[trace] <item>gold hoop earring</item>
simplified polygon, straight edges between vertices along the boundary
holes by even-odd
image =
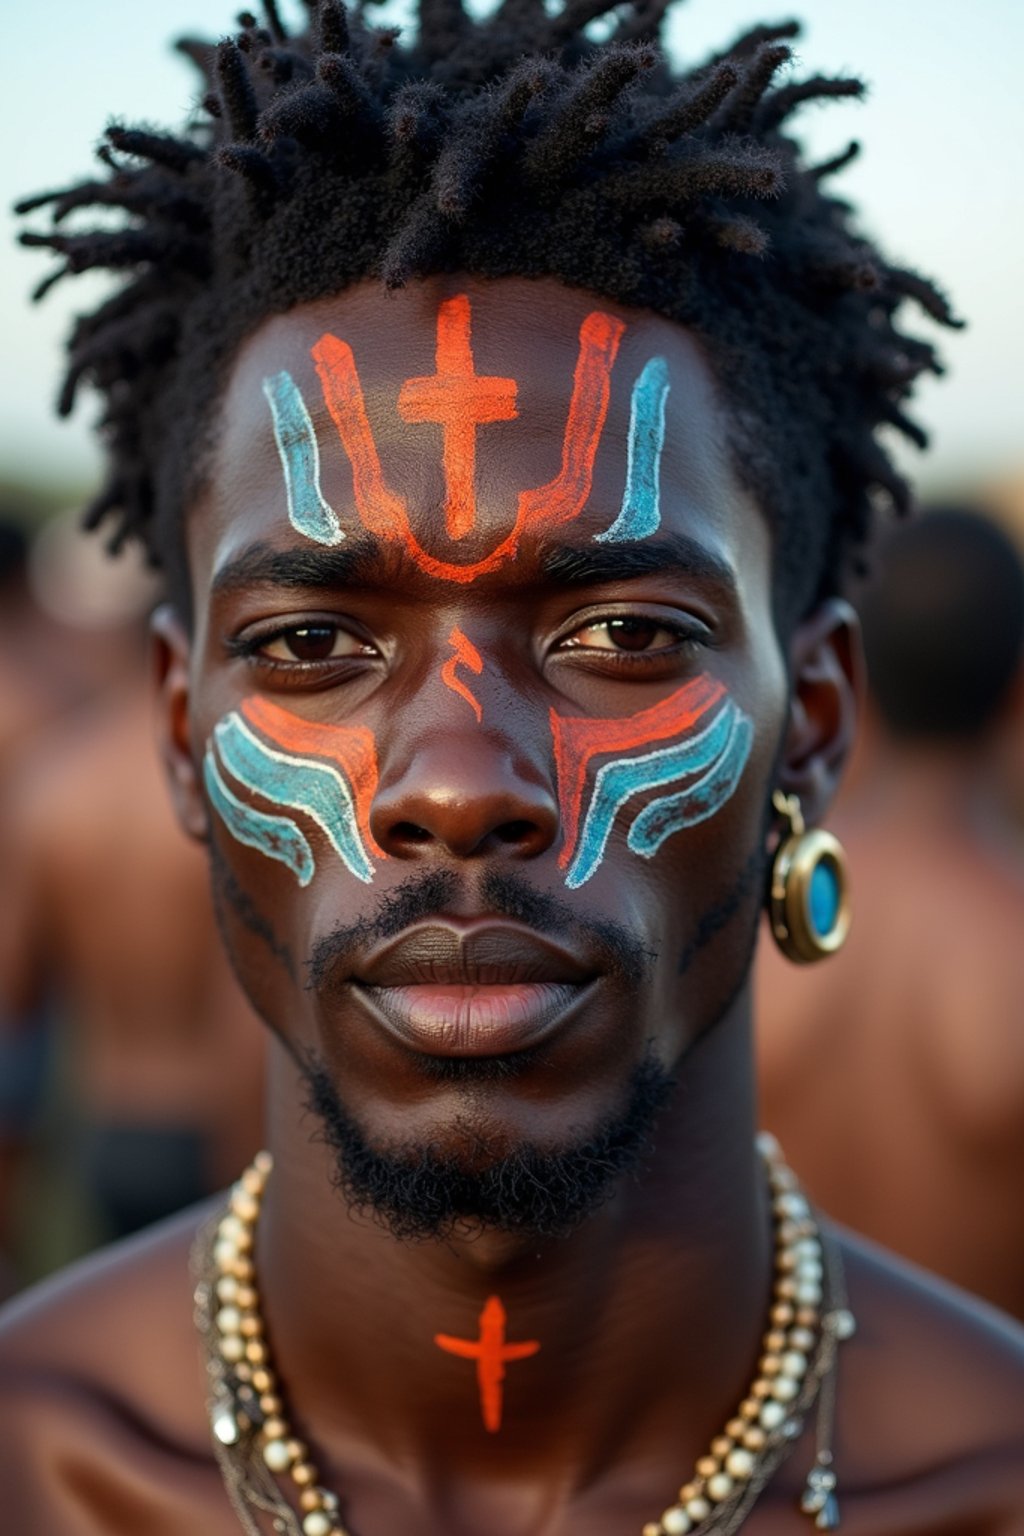
[[[773,807],[788,824],[772,861],[769,894],[769,913],[772,933],[778,947],[787,958],[798,964],[811,963],[835,954],[846,942],[851,922],[847,860],[841,844],[832,834],[820,829],[806,830],[798,797],[775,790],[772,799]]]

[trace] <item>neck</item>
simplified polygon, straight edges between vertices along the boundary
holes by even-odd
[[[645,1169],[568,1239],[543,1242],[486,1234],[442,1242],[398,1243],[367,1218],[350,1216],[331,1187],[331,1157],[301,1113],[303,1088],[285,1052],[274,1048],[269,1141],[276,1161],[261,1215],[257,1257],[263,1306],[282,1380],[300,1384],[290,1408],[317,1440],[324,1478],[369,1457],[413,1475],[418,1468],[442,1479],[551,1479],[555,1444],[562,1497],[594,1478],[612,1455],[637,1457],[669,1477],[686,1471],[744,1396],[757,1362],[769,1302],[772,1256],[767,1198],[754,1138],[748,1007],[745,999],[684,1059],[678,1088],[657,1127],[656,1148]],[[435,1334],[478,1340],[484,1306],[495,1295],[505,1309],[507,1342],[537,1341],[539,1352],[506,1365],[501,1431],[484,1431],[475,1363],[437,1347]]]

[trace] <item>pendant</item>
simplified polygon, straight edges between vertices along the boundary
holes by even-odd
[[[814,1517],[816,1529],[827,1531],[835,1530],[840,1524],[839,1506],[835,1492],[836,1476],[830,1467],[819,1461],[811,1468],[800,1502],[801,1512]]]
[[[834,1492],[828,1492],[825,1502],[815,1519],[815,1524],[818,1529],[828,1531],[836,1530],[840,1523],[838,1503]]]

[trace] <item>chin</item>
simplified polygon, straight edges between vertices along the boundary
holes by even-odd
[[[399,1240],[445,1238],[471,1226],[540,1237],[566,1236],[611,1198],[623,1176],[634,1171],[652,1151],[657,1120],[675,1084],[655,1058],[648,1056],[637,1066],[611,1108],[591,1110],[586,1124],[570,1114],[565,1104],[538,1106],[501,1092],[501,1085],[520,1078],[526,1069],[516,1058],[489,1058],[485,1061],[445,1061],[442,1082],[456,1085],[461,1108],[439,1121],[432,1105],[428,1124],[411,1127],[403,1137],[378,1136],[349,1111],[335,1081],[320,1061],[311,1058],[304,1066],[308,1107],[320,1122],[322,1138],[334,1155],[336,1188],[349,1207],[372,1217]],[[556,1135],[545,1134],[554,1120]]]

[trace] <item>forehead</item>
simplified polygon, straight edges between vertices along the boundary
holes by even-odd
[[[670,531],[683,527],[710,543],[726,546],[742,521],[761,520],[731,473],[726,446],[727,417],[702,346],[690,332],[649,312],[628,309],[550,280],[484,280],[458,276],[416,282],[395,294],[369,283],[268,319],[245,343],[231,371],[216,426],[213,460],[201,518],[190,519],[189,543],[193,564],[215,569],[254,541],[291,546],[303,539],[283,511],[287,486],[285,439],[291,431],[292,468],[310,473],[310,437],[296,448],[297,437],[311,432],[320,494],[346,537],[377,530],[362,492],[371,481],[402,508],[417,541],[441,567],[478,569],[517,521],[517,508],[531,487],[545,493],[573,468],[578,506],[558,513],[560,544],[593,542],[618,525],[622,541],[631,529],[617,520],[629,488],[656,474],[659,522]],[[348,370],[343,410],[324,379],[341,355]],[[586,403],[590,390],[605,388],[602,408]],[[532,533],[544,534],[544,494]],[[279,392],[276,412],[270,397],[286,378],[287,400]],[[532,542],[524,535],[517,559]],[[590,451],[589,469],[578,461]]]

